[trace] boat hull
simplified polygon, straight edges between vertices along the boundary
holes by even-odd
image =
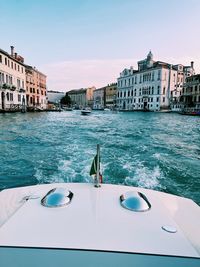
[[[0,247],[0,252],[1,266],[4,267],[16,266],[25,267],[29,266],[30,267],[42,267],[46,266],[50,267],[61,266],[66,266],[66,262],[68,266],[80,267],[81,266],[90,266],[101,267],[99,266],[109,267],[113,266],[118,267],[124,266],[129,267],[138,266],[143,267],[150,266],[159,267],[157,266],[167,267],[171,266],[176,267],[199,267],[199,258],[195,258],[158,255],[146,254],[139,254],[120,252],[105,251],[64,249],[49,248],[45,248],[5,247]]]

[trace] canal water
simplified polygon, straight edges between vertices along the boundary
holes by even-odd
[[[101,144],[101,158],[104,183],[121,184],[136,186],[153,189],[191,198],[200,205],[200,118],[173,114],[131,112],[123,113],[101,112],[93,111],[90,116],[82,116],[79,111],[65,112],[59,112],[0,114],[0,189],[41,183],[62,182],[88,182],[92,180],[89,174],[92,161],[96,151],[96,143]]]

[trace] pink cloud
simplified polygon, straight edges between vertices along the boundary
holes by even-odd
[[[118,77],[120,73],[124,68],[128,68],[132,65],[136,70],[137,66],[137,59],[110,59],[108,60],[79,60],[58,62],[39,66],[39,69],[47,75],[47,81],[48,89],[51,90],[67,91],[72,89],[85,87],[94,86],[98,88],[106,85],[109,83],[116,82]],[[195,62],[194,64],[196,73],[200,73],[200,62],[198,62],[194,59],[187,57],[182,58],[168,58],[154,59],[167,62],[174,64],[190,65],[191,60]]]

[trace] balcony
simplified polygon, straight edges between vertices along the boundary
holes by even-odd
[[[19,91],[21,93],[25,93],[26,90],[22,88],[20,88]]]
[[[16,90],[16,86],[12,85],[14,86],[11,86],[10,90],[15,91]]]

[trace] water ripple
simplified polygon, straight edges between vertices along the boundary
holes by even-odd
[[[200,118],[181,116],[177,114],[145,113],[140,112],[130,113],[111,113],[95,112],[90,116],[81,116],[79,111],[73,112],[51,113],[0,114],[0,189],[11,187],[41,183],[62,182],[91,182],[89,172],[92,160],[95,153],[97,143],[101,143],[101,153],[104,182],[108,183],[138,186],[159,190],[192,198],[198,203],[200,202]]]

